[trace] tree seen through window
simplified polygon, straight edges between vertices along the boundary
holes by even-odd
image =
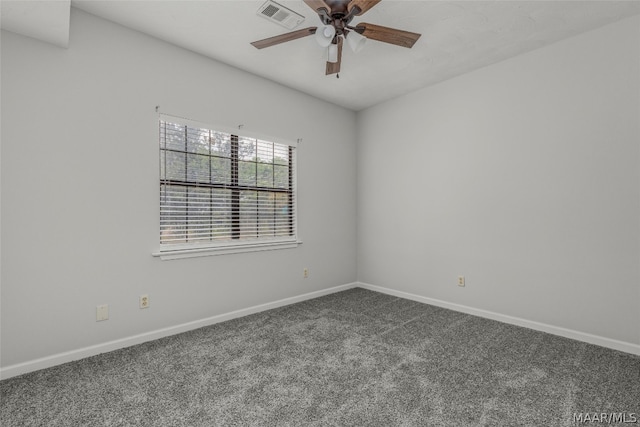
[[[294,148],[287,145],[164,121],[160,121],[160,240],[162,244],[190,243],[210,241],[268,239],[294,235],[294,196],[293,189]]]

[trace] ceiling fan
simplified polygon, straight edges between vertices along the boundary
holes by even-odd
[[[328,60],[326,64],[326,75],[339,73],[341,64],[343,40],[345,40],[354,52],[360,51],[367,39],[384,42],[408,48],[412,47],[422,34],[415,33],[367,23],[359,23],[354,26],[348,25],[357,16],[362,15],[382,0],[302,0],[318,14],[322,25],[318,27],[311,27],[256,41],[251,43],[254,47],[261,49],[315,34],[317,42],[323,47],[328,47]]]

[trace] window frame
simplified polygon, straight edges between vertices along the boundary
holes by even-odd
[[[225,133],[232,135],[231,143],[237,145],[239,139],[244,138],[254,139],[288,146],[290,159],[289,190],[292,213],[290,223],[291,234],[286,236],[266,237],[251,239],[240,239],[240,236],[235,234],[239,229],[232,229],[230,240],[183,243],[160,243],[160,236],[158,237],[159,249],[151,254],[163,260],[168,260],[228,254],[244,253],[269,250],[288,249],[295,248],[303,242],[298,239],[297,224],[297,144],[285,139],[277,138],[254,132],[246,131],[240,126],[235,129],[225,126],[221,126],[165,114],[159,114],[156,121],[158,129],[158,145],[161,140],[161,132],[160,125],[163,121],[199,129],[203,129]],[[239,186],[237,180],[239,161],[236,150],[236,163],[234,168],[232,159],[230,171],[233,178],[235,172],[235,185]],[[160,188],[166,182],[159,169],[158,175]],[[158,149],[159,161],[159,168],[163,149],[160,145]],[[160,219],[161,201],[158,205],[157,218]],[[233,224],[237,226],[237,218],[233,220]],[[160,223],[157,231],[161,230]],[[238,193],[242,190],[236,189]]]

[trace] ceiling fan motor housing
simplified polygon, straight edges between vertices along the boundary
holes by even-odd
[[[360,10],[357,6],[352,8],[350,12],[348,8],[350,1],[338,0],[328,0],[324,2],[330,7],[330,15],[326,13],[324,8],[322,8],[317,11],[322,22],[326,25],[333,25],[336,30],[336,35],[341,35],[345,33],[345,29],[346,27]]]

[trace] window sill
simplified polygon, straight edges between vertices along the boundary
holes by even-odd
[[[162,260],[170,260],[199,257],[252,252],[295,248],[303,242],[299,240],[290,240],[286,241],[278,241],[253,243],[234,245],[214,245],[191,247],[184,247],[167,249],[162,248],[157,251],[152,253],[153,257],[158,257]]]

